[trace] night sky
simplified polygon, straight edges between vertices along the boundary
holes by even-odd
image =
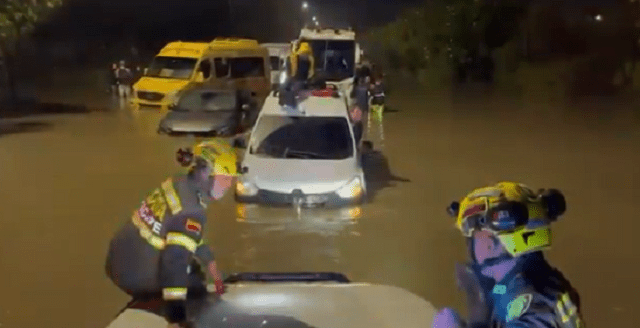
[[[63,8],[59,9],[50,22],[40,27],[38,33],[55,39],[64,38],[133,38],[160,39],[172,38],[189,39],[210,39],[220,34],[254,37],[271,41],[287,41],[301,23],[301,0],[108,0],[68,0]],[[350,26],[360,29],[382,24],[393,20],[402,7],[420,4],[421,0],[311,0],[309,15],[316,15],[323,25],[342,27]]]
[[[141,40],[147,41],[184,40],[209,40],[220,35],[227,35],[256,38],[264,42],[270,41],[277,42],[288,41],[296,35],[302,20],[301,0],[66,0],[65,6],[59,10],[48,24],[43,24],[38,30],[38,34],[51,39],[96,39],[114,42],[125,39],[137,42]],[[309,0],[309,16],[316,15],[323,26],[350,27],[362,30],[392,21],[403,7],[420,5],[423,0]],[[600,5],[623,0],[563,0],[563,4]],[[553,0],[528,0],[539,2],[549,2]]]

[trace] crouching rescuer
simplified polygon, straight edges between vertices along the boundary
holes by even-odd
[[[212,252],[203,240],[203,233],[206,222],[206,212],[207,204],[214,200],[220,199],[232,184],[237,172],[235,149],[220,139],[198,143],[193,149],[180,149],[177,154],[177,160],[183,166],[188,167],[188,172],[167,179],[147,197],[111,241],[106,262],[106,271],[111,280],[121,289],[137,300],[163,299],[166,303],[166,316],[172,327],[186,322],[186,298],[207,296],[206,275],[202,269],[206,268],[214,282],[217,295],[223,294],[225,289]]]

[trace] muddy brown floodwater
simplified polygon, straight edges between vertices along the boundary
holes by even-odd
[[[547,258],[567,276],[581,294],[586,322],[591,327],[635,327],[631,312],[637,307],[640,290],[639,247],[632,241],[640,227],[636,216],[640,213],[640,120],[627,106],[604,103],[568,110],[543,102],[525,104],[501,99],[451,102],[448,96],[415,96],[399,90],[389,99],[392,111],[386,114],[383,126],[374,125],[370,138],[380,152],[365,159],[372,200],[361,209],[331,214],[309,211],[298,214],[293,211],[271,211],[251,219],[252,208],[237,208],[231,194],[209,208],[208,236],[224,271],[258,270],[281,271],[316,270],[345,272],[353,280],[405,287],[439,307],[451,305],[463,311],[463,298],[454,287],[454,263],[465,259],[464,241],[443,209],[473,188],[507,179],[524,182],[534,187],[555,187],[564,190],[569,204],[567,214],[554,225],[554,245]],[[0,254],[0,326],[5,327],[104,327],[129,300],[104,275],[104,262],[109,239],[144,195],[179,167],[173,162],[175,150],[189,141],[154,134],[160,115],[149,111],[133,114],[125,109],[112,112],[2,120],[0,126]]]

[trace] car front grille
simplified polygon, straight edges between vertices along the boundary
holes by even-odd
[[[329,194],[317,194],[297,195],[285,193],[280,193],[272,191],[264,190],[259,190],[258,195],[262,202],[268,203],[272,205],[294,205],[299,202],[302,207],[320,207],[324,205],[330,199]]]
[[[140,99],[148,100],[149,101],[161,101],[165,94],[154,92],[138,91],[136,96]]]

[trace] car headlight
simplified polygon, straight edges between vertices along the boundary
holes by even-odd
[[[253,184],[249,182],[237,180],[239,181],[236,184],[236,191],[237,195],[244,196],[253,196],[257,194],[258,192],[258,188]]]
[[[356,177],[336,191],[336,193],[340,198],[347,199],[354,198],[360,196],[363,192],[363,188],[361,180],[359,177]]]

